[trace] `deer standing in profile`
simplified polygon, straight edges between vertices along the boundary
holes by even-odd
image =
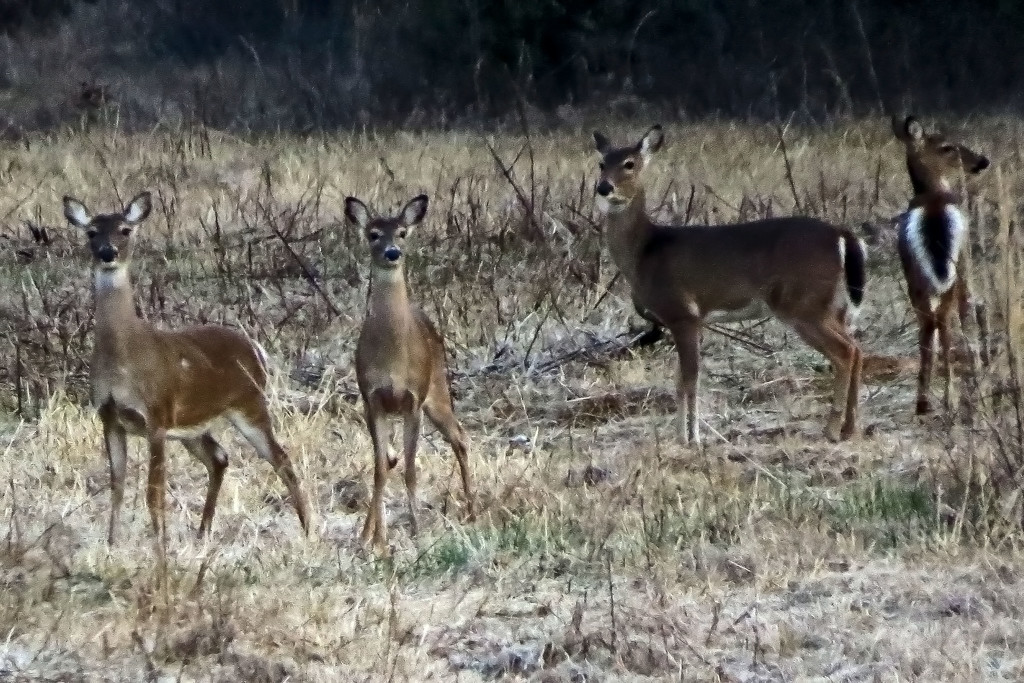
[[[605,217],[606,238],[611,258],[629,284],[634,305],[668,329],[676,345],[679,360],[678,403],[684,442],[699,443],[697,396],[701,324],[706,320],[743,319],[751,312],[766,309],[794,329],[803,340],[831,360],[835,375],[830,412],[824,430],[830,440],[850,438],[855,432],[862,352],[848,331],[848,317],[860,306],[866,282],[865,248],[850,230],[808,217],[775,218],[721,226],[670,226],[655,224],[647,215],[643,174],[652,156],[664,145],[661,126],[654,126],[634,146],[614,147],[600,131],[593,134],[601,158],[599,182],[596,187],[596,204]]]
[[[229,458],[210,431],[213,422],[225,417],[276,471],[289,491],[303,529],[308,534],[309,508],[291,461],[274,436],[265,392],[268,365],[263,349],[240,332],[223,326],[207,325],[172,331],[162,330],[137,315],[129,275],[134,231],[151,212],[151,194],[144,191],[129,202],[121,212],[93,215],[80,200],[64,196],[63,211],[69,223],[85,231],[93,261],[95,340],[90,372],[92,400],[101,418],[110,473],[111,501],[108,544],[116,544],[127,460],[127,434],[146,437],[149,448],[147,500],[153,528],[161,541],[166,539],[165,504],[166,472],[165,441],[179,440],[188,452],[207,467],[209,482],[198,535],[208,535]]]
[[[959,195],[952,189],[967,175],[979,174],[991,165],[988,158],[937,133],[926,134],[921,123],[911,115],[903,121],[892,119],[893,132],[905,147],[907,169],[914,192],[907,211],[899,219],[898,250],[909,294],[918,321],[920,361],[915,412],[920,415],[931,412],[929,387],[933,368],[934,340],[937,332],[940,346],[944,384],[944,405],[949,411],[952,376],[950,325],[954,304],[957,308],[963,336],[970,316],[970,295],[965,269],[968,221],[958,207]],[[981,307],[977,311],[977,323],[983,333],[986,325]],[[982,362],[988,361],[982,333]]]
[[[400,416],[403,421],[404,474],[413,536],[418,534],[415,457],[424,413],[450,445],[458,462],[469,518],[474,516],[474,499],[468,460],[468,444],[466,436],[454,413],[450,392],[443,339],[424,312],[410,301],[404,271],[404,248],[410,233],[425,218],[428,202],[426,195],[419,195],[408,202],[397,216],[371,218],[366,204],[354,197],[346,198],[345,213],[349,221],[362,231],[369,247],[371,267],[365,318],[358,340],[355,357],[357,380],[364,405],[365,419],[374,451],[374,487],[371,503],[361,536],[363,544],[371,540],[378,552],[386,552],[386,523],[383,495],[388,470],[396,464],[388,458],[384,431],[385,417]]]

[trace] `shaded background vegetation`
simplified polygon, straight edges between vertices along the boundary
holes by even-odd
[[[380,120],[408,125],[458,123],[499,118],[524,102],[542,116],[571,120],[575,113],[596,106],[631,113],[639,106],[653,106],[690,116],[720,115],[771,119],[794,112],[806,120],[892,108],[956,112],[1012,108],[1021,103],[1015,76],[1024,70],[1024,4],[1011,0],[642,0],[495,0],[487,3],[470,0],[250,0],[242,12],[233,0],[165,0],[134,4],[121,0],[0,0],[0,117],[10,128],[41,129],[73,117],[83,109],[115,108],[121,125],[148,125],[171,118],[200,119],[212,125],[249,129],[319,129]]]

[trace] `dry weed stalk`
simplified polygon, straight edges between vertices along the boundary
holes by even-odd
[[[454,677],[787,679],[1016,679],[1023,663],[1012,644],[1020,640],[1020,431],[1021,248],[1016,197],[1024,188],[1018,159],[996,158],[993,188],[967,204],[974,229],[975,284],[990,306],[993,365],[981,371],[975,428],[909,420],[914,380],[900,371],[865,392],[871,415],[866,438],[830,447],[815,439],[814,394],[826,391],[829,370],[774,322],[722,327],[735,337],[706,335],[704,411],[713,435],[698,458],[664,437],[671,421],[670,353],[621,351],[631,306],[603,251],[589,196],[596,175],[581,131],[530,132],[534,169],[529,173],[521,136],[496,135],[490,142],[529,202],[544,235],[530,242],[525,206],[478,136],[458,131],[238,139],[193,125],[130,136],[94,127],[86,133],[59,133],[4,150],[0,217],[0,261],[0,413],[16,408],[18,339],[25,418],[0,425],[0,677],[60,680],[91,678],[253,680]],[[112,201],[114,190],[157,177],[161,193],[152,233],[137,236],[144,279],[133,302],[144,317],[173,328],[207,319],[243,325],[268,348],[278,368],[268,396],[282,437],[295,453],[322,524],[317,543],[298,542],[262,483],[228,473],[213,544],[173,535],[160,591],[150,552],[102,544],[107,474],[94,453],[101,427],[85,408],[85,376],[93,329],[78,255],[48,196],[70,187],[93,187],[90,203]],[[366,499],[337,500],[336,484],[364,479],[370,445],[357,410],[352,358],[367,274],[358,235],[337,228],[342,197],[354,193],[394,205],[422,186],[435,196],[436,218],[408,256],[408,281],[449,342],[455,404],[473,438],[481,519],[471,526],[449,517],[452,460],[430,452],[443,444],[427,433],[420,460],[421,540],[395,534],[393,558],[370,562],[354,551]],[[798,200],[809,214],[872,230],[872,286],[859,325],[862,346],[904,361],[915,349],[914,319],[902,288],[891,217],[906,206],[905,174],[886,126],[871,120],[787,130],[785,139]],[[772,127],[714,122],[682,126],[649,195],[662,219],[716,224],[789,213],[794,198]],[[169,485],[175,520],[200,520],[205,472],[176,468]],[[979,119],[970,128],[986,150],[1024,139],[1024,127],[1013,118]],[[146,538],[145,506],[128,506],[123,524],[130,538]],[[126,480],[141,501],[146,470],[131,459]],[[25,217],[50,240],[16,222]]]

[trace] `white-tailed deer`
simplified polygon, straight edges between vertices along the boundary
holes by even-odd
[[[137,316],[128,272],[132,251],[133,231],[151,212],[151,194],[143,191],[119,212],[93,215],[81,201],[65,196],[62,202],[66,220],[86,233],[93,262],[95,341],[90,374],[93,402],[103,423],[105,446],[110,470],[111,504],[108,543],[116,543],[127,461],[127,434],[146,437],[149,448],[147,501],[153,527],[159,539],[166,539],[165,506],[166,469],[164,444],[168,439],[180,441],[189,453],[204,464],[210,477],[199,530],[200,537],[209,533],[228,460],[227,455],[210,432],[212,422],[225,417],[257,451],[261,457],[271,463],[289,491],[303,529],[308,534],[309,515],[308,504],[288,455],[275,439],[264,391],[267,377],[266,358],[261,348],[239,331],[210,324],[173,331],[162,330]]]
[[[721,226],[670,226],[654,224],[646,212],[643,173],[653,154],[663,146],[662,127],[654,126],[634,145],[614,148],[603,134],[594,132],[596,147],[601,156],[600,178],[595,190],[598,208],[605,216],[606,239],[611,258],[629,284],[636,309],[646,311],[669,330],[675,342],[680,363],[677,387],[683,440],[699,443],[697,396],[701,324],[707,319],[743,319],[753,311],[767,310],[794,329],[801,338],[831,361],[835,374],[830,413],[824,431],[829,440],[848,438],[855,433],[862,353],[848,331],[848,318],[862,302],[866,279],[864,246],[850,230],[808,217],[777,218]]]
[[[365,318],[358,340],[355,359],[358,386],[364,403],[365,419],[374,450],[374,487],[372,499],[361,536],[364,544],[371,539],[378,552],[386,552],[386,524],[383,495],[387,472],[396,463],[388,460],[384,429],[386,416],[399,416],[403,419],[404,473],[413,535],[418,533],[416,513],[416,454],[423,412],[450,445],[458,461],[469,518],[474,515],[474,501],[468,459],[467,438],[453,411],[443,339],[423,311],[410,302],[404,272],[404,248],[407,237],[426,215],[428,197],[420,194],[408,202],[397,216],[371,218],[367,205],[353,197],[346,198],[345,213],[348,220],[362,231],[369,247],[371,266]]]
[[[907,167],[914,193],[907,211],[899,218],[898,249],[910,299],[918,321],[920,360],[916,404],[916,414],[927,414],[931,409],[929,388],[933,366],[934,337],[938,332],[944,381],[944,404],[949,410],[952,375],[950,325],[954,303],[957,307],[963,335],[970,318],[970,294],[965,272],[964,250],[967,246],[968,221],[958,207],[959,197],[953,188],[960,185],[964,175],[980,173],[990,165],[989,159],[937,133],[926,134],[921,123],[912,115],[903,120],[892,119],[893,132],[905,146]],[[979,306],[977,322],[982,331],[982,361],[987,362],[984,334],[985,322],[983,309]]]

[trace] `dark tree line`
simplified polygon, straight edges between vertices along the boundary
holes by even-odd
[[[1021,103],[1019,77],[1024,71],[1024,2],[1013,0],[601,0],[201,0],[157,0],[149,4],[109,0],[0,0],[0,32],[44,31],[62,21],[73,21],[75,6],[95,3],[132,16],[140,27],[139,62],[157,68],[189,67],[229,59],[250,60],[262,70],[284,69],[303,78],[280,78],[266,97],[292,103],[294,119],[316,127],[350,122],[357,110],[373,117],[400,118],[415,110],[451,116],[492,116],[523,100],[546,109],[568,104],[601,106],[624,95],[680,109],[693,116],[712,114],[773,118],[794,111],[811,118],[892,107],[957,111],[1014,107]]]

